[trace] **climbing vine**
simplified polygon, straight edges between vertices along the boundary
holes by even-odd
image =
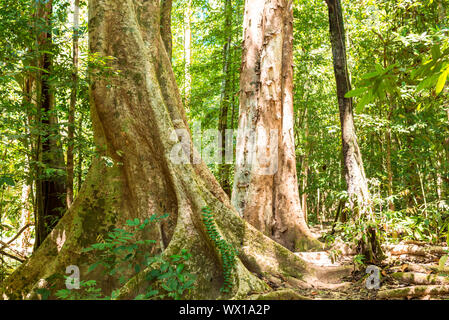
[[[206,228],[206,230],[210,238],[214,243],[218,250],[219,250],[222,261],[223,267],[224,283],[221,292],[228,293],[232,287],[232,273],[235,268],[236,262],[236,257],[238,254],[238,250],[232,246],[232,245],[222,238],[217,229],[212,211],[206,207],[202,209],[203,222]]]

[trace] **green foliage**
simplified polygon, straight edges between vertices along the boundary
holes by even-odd
[[[222,292],[227,293],[232,289],[233,284],[232,277],[232,273],[235,267],[236,263],[236,257],[238,254],[238,250],[232,246],[232,245],[222,238],[217,229],[212,211],[207,207],[202,209],[203,222],[205,226],[208,235],[215,245],[219,252],[222,260],[224,281],[223,287],[221,289]]]
[[[138,219],[129,220],[125,223],[133,232],[117,228],[107,234],[107,238],[103,241],[84,249],[83,252],[93,252],[99,259],[89,267],[87,272],[92,272],[100,266],[105,277],[120,275],[119,281],[120,287],[112,292],[111,296],[104,296],[100,288],[96,288],[98,282],[94,280],[80,281],[80,290],[60,289],[56,294],[57,298],[65,300],[78,300],[82,299],[93,300],[108,300],[115,299],[119,296],[120,288],[130,280],[133,274],[145,271],[145,278],[148,286],[145,293],[137,296],[135,300],[149,299],[153,300],[160,299],[172,299],[179,300],[194,287],[196,276],[186,271],[186,264],[192,256],[185,250],[181,250],[180,254],[166,257],[162,254],[153,255],[149,254],[148,246],[155,244],[156,240],[138,240],[138,236],[144,233],[148,227],[165,219],[167,215],[158,216],[154,215],[142,222]]]
[[[80,281],[80,289],[76,290],[62,289],[57,291],[55,295],[58,299],[63,300],[109,300],[106,298],[102,298],[101,289],[96,287],[97,284],[95,280],[89,280],[85,281]],[[48,298],[48,294],[46,292],[47,296]]]

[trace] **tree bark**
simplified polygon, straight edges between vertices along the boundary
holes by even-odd
[[[247,0],[245,7],[243,55],[240,88],[240,102],[239,129],[237,139],[237,156],[232,201],[242,217],[263,233],[291,250],[301,250],[320,247],[320,243],[313,237],[305,221],[299,197],[294,144],[293,115],[293,56],[292,52],[293,28],[293,19],[292,2],[285,0]]]
[[[231,60],[232,30],[232,0],[226,0],[224,10],[225,20],[223,32],[224,31],[225,44],[223,50],[223,74],[222,89],[220,105],[219,130],[221,137],[221,163],[219,167],[219,171],[220,183],[224,191],[231,197],[231,185],[229,179],[230,171],[230,167],[227,163],[226,154],[226,150],[227,138],[226,131],[228,128],[228,115],[231,103],[231,98],[232,72],[230,68]]]
[[[68,134],[67,138],[68,142],[67,151],[67,181],[66,185],[67,189],[66,193],[67,205],[69,209],[73,202],[74,192],[74,149],[75,117],[78,87],[78,67],[79,45],[79,0],[74,0],[73,27],[73,33],[72,56],[72,85],[68,117]]]
[[[393,175],[391,161],[392,148],[391,129],[391,121],[393,110],[393,106],[391,106],[388,112],[388,126],[386,132],[386,166],[388,178],[388,193],[389,197],[393,197]],[[388,204],[389,206],[389,210],[394,211],[395,211],[395,207],[394,200],[391,199]]]
[[[42,163],[45,167],[38,166],[37,170],[36,185],[36,190],[37,212],[35,213],[36,223],[36,235],[34,249],[38,248],[61,217],[66,205],[64,198],[65,196],[65,177],[61,177],[60,171],[65,170],[63,153],[58,136],[57,119],[54,113],[54,95],[52,85],[50,80],[52,71],[52,56],[51,58],[52,37],[51,31],[52,0],[45,3],[38,2],[37,7],[37,18],[38,31],[37,44],[39,52],[39,58],[38,65],[41,70],[37,84],[38,95],[37,118],[38,128],[40,132],[37,145],[37,160]],[[57,173],[48,173],[43,169],[49,169]]]
[[[187,110],[190,110],[190,103],[192,83],[191,72],[191,58],[192,54],[191,45],[192,40],[191,27],[192,8],[192,4],[191,0],[189,0],[186,9],[184,13],[184,27],[185,25],[184,34],[184,64],[185,62],[184,71],[184,102]]]
[[[161,36],[166,50],[169,57],[170,61],[172,60],[172,37],[171,22],[172,0],[161,0],[161,24],[160,22],[161,30]]]
[[[0,286],[0,297],[7,299],[34,298],[33,289],[48,285],[45,279],[56,273],[63,273],[68,265],[79,265],[82,279],[86,280],[87,266],[98,258],[93,254],[80,251],[96,242],[99,237],[116,227],[123,228],[127,219],[136,218],[144,219],[156,214],[168,213],[170,217],[162,227],[166,243],[164,255],[171,256],[185,249],[193,255],[186,265],[186,270],[197,275],[196,286],[186,298],[205,299],[223,298],[220,288],[224,282],[219,252],[207,234],[202,218],[202,208],[208,206],[213,213],[217,229],[222,238],[240,250],[232,276],[233,287],[229,297],[243,298],[250,294],[267,292],[271,289],[261,278],[269,274],[275,277],[293,277],[316,282],[317,267],[310,266],[280,245],[266,237],[239,217],[226,195],[205,164],[176,164],[171,157],[174,148],[180,142],[172,136],[175,129],[189,132],[185,112],[169,59],[160,34],[159,1],[121,0],[91,0],[89,4],[89,40],[90,52],[115,58],[108,64],[115,72],[107,78],[91,68],[91,112],[98,157],[96,157],[80,193],[71,207],[36,252]],[[106,295],[115,287],[119,275],[105,279],[101,274],[92,273],[88,276],[94,278]],[[131,283],[126,286],[126,298],[134,298],[139,288]],[[186,153],[190,150],[190,146],[183,145]],[[134,270],[128,273],[122,276],[133,276]],[[158,233],[154,229],[147,237]]]
[[[340,0],[326,0],[328,7],[329,16],[330,34],[332,47],[334,70],[336,80],[338,100],[342,133],[342,148],[344,163],[345,177],[350,205],[352,210],[367,210],[371,204],[371,198],[369,192],[363,164],[362,157],[358,144],[355,130],[353,112],[353,103],[352,98],[345,98],[346,93],[350,91],[351,87],[347,64],[344,25]]]

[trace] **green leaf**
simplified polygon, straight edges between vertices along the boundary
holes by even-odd
[[[442,91],[446,82],[447,78],[449,74],[449,64],[444,71],[441,74],[438,80],[435,91],[437,95]]]
[[[368,90],[368,88],[366,87],[362,87],[360,88],[354,89],[350,91],[345,94],[345,98],[350,98],[354,97],[359,96]]]
[[[89,265],[88,272],[89,273],[94,270],[97,266],[101,264],[101,261],[98,261],[96,262],[90,266]]]
[[[441,257],[439,261],[439,269],[440,271],[443,270],[449,257],[448,255],[445,255]]]

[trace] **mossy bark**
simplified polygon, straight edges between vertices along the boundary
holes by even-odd
[[[224,296],[220,291],[223,281],[222,268],[219,253],[208,236],[202,221],[201,210],[207,206],[214,214],[216,225],[223,239],[240,249],[233,277],[234,287],[229,297],[244,298],[251,294],[269,292],[270,288],[261,278],[266,275],[307,279],[314,276],[315,270],[282,246],[271,240],[240,218],[218,183],[204,164],[175,164],[169,157],[177,140],[170,137],[175,129],[188,129],[185,113],[167,53],[160,34],[159,1],[126,0],[92,0],[89,4],[89,35],[90,51],[103,57],[112,56],[109,66],[112,73],[105,77],[105,71],[91,69],[91,112],[97,149],[97,156],[79,195],[57,226],[33,256],[0,286],[0,296],[4,299],[37,298],[32,289],[49,286],[45,280],[56,273],[63,274],[68,265],[78,265],[81,269],[81,280],[95,279],[106,294],[118,286],[115,277],[105,279],[100,273],[86,274],[87,265],[95,261],[95,256],[81,251],[97,241],[114,227],[124,227],[126,219],[135,218],[145,219],[154,214],[168,213],[171,217],[156,230],[145,236],[159,238],[166,255],[176,254],[185,249],[193,255],[185,268],[198,276],[195,289],[185,298],[217,299]],[[141,281],[147,269],[133,278],[122,290],[122,298],[133,298],[145,283]],[[126,277],[134,277],[131,271]]]

